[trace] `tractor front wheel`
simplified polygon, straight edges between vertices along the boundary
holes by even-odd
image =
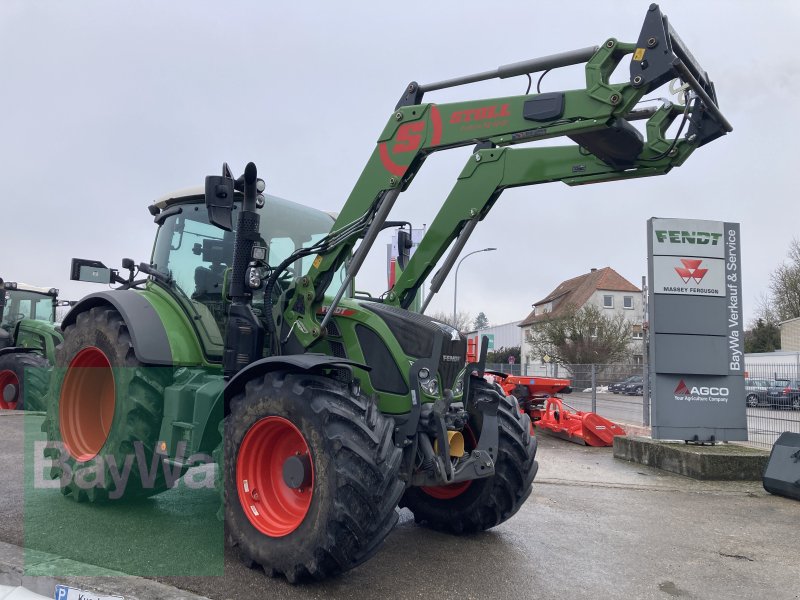
[[[505,395],[498,408],[499,443],[493,476],[447,486],[431,487],[411,487],[405,493],[399,505],[411,510],[417,522],[438,530],[456,534],[472,533],[489,529],[507,520],[516,513],[531,493],[533,480],[539,467],[535,459],[538,441],[531,434],[529,416],[521,413],[514,398]],[[475,438],[471,431],[481,432],[481,422],[473,417],[466,438],[467,442]],[[487,383],[485,387],[482,382],[475,382],[472,386],[478,392],[494,391]]]
[[[397,522],[396,506],[405,486],[398,476],[403,452],[393,444],[393,420],[381,414],[372,400],[352,394],[348,386],[323,376],[274,372],[253,379],[231,400],[229,416],[225,418],[223,463],[226,528],[233,546],[238,546],[245,563],[261,565],[269,576],[284,575],[291,583],[309,577],[320,579],[348,570],[370,557]]]

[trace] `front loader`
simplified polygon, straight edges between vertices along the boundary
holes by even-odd
[[[43,400],[48,388],[47,369],[54,363],[55,347],[63,340],[60,328],[56,324],[56,307],[70,304],[58,299],[58,290],[54,288],[41,288],[17,282],[5,282],[0,278],[0,410],[42,410]]]
[[[484,360],[466,364],[466,340],[457,330],[409,309],[424,279],[452,246],[431,286],[438,289],[470,234],[506,188],[560,180],[571,185],[663,174],[684,162],[694,149],[732,130],[717,106],[713,85],[654,4],[634,45],[610,39],[599,46],[509,65],[498,70],[428,85],[408,84],[363,172],[337,218],[269,196],[253,162],[236,178],[225,164],[221,176],[207,176],[204,190],[162,199],[149,208],[158,226],[151,262],[138,265],[125,258],[127,278],[95,261],[73,260],[73,279],[120,283],[119,289],[88,295],[66,316],[46,422],[53,477],[61,477],[62,492],[78,500],[98,501],[156,494],[167,487],[167,479],[139,477],[142,464],[156,460],[182,471],[203,454],[212,454],[218,464],[226,532],[247,562],[293,581],[306,577],[323,578],[352,568],[371,556],[397,521],[396,506],[409,506],[417,521],[454,534],[490,529],[514,515],[528,497],[537,471],[535,437],[517,401],[482,379]],[[473,144],[477,146],[455,187],[393,288],[379,299],[353,293],[353,280],[381,230],[397,223],[387,220],[394,205],[431,152]],[[421,101],[425,92],[495,77],[505,78],[584,62],[586,66],[586,88],[438,105]],[[642,110],[636,107],[645,95],[677,77],[686,84],[684,105]],[[84,469],[102,473],[109,463],[122,464],[136,449],[131,481],[120,491],[110,477],[83,478]],[[573,142],[567,146],[516,149],[510,146],[565,136]],[[622,59],[631,55],[629,82],[611,84],[608,79]],[[681,125],[674,139],[667,138],[668,126],[679,117]],[[646,139],[629,121],[645,120]]]

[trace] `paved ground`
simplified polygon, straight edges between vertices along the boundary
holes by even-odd
[[[16,415],[0,417],[0,541],[20,545],[26,537],[30,543],[58,550],[67,558],[99,557],[104,566],[115,568],[129,560],[139,571],[161,565],[160,560],[137,560],[123,549],[143,540],[153,556],[173,556],[178,563],[189,564],[192,557],[201,557],[206,569],[214,568],[221,553],[225,575],[200,577],[157,577],[158,581],[216,600],[262,598],[556,598],[745,598],[800,599],[799,537],[800,503],[767,495],[757,483],[712,483],[696,481],[612,459],[610,449],[585,448],[552,438],[541,437],[540,470],[532,497],[514,518],[489,533],[463,538],[448,537],[416,526],[407,511],[374,560],[343,576],[323,583],[294,587],[242,566],[230,550],[218,547],[217,525],[208,515],[213,504],[210,490],[175,489],[130,511],[87,507],[62,499],[54,489],[23,494],[22,419]],[[55,543],[45,535],[22,534],[30,522],[34,532],[84,530],[81,548]],[[142,579],[105,579],[105,590],[143,598],[130,589]],[[146,536],[133,536],[129,530],[148,521],[158,522],[164,533],[149,528]],[[71,584],[98,581],[72,577]],[[85,546],[94,544],[104,552],[87,551]]]

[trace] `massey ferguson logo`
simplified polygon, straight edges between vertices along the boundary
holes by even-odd
[[[698,285],[709,270],[706,268],[699,268],[703,261],[699,259],[680,259],[680,260],[684,267],[675,267],[675,270],[686,285],[690,279],[695,281]]]
[[[689,387],[682,378],[675,389],[674,394],[676,400],[700,402],[727,402],[730,393],[728,387],[708,386],[695,386]]]
[[[498,107],[495,105],[453,112],[450,118],[450,123],[453,124],[491,119],[498,119],[510,116],[508,104],[503,104]]]

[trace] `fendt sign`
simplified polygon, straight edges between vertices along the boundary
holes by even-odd
[[[747,439],[746,414],[743,369],[743,332],[741,318],[741,274],[738,224],[712,221],[652,218],[648,222],[648,299],[650,388],[652,404],[652,438],[701,441],[738,441]]]

